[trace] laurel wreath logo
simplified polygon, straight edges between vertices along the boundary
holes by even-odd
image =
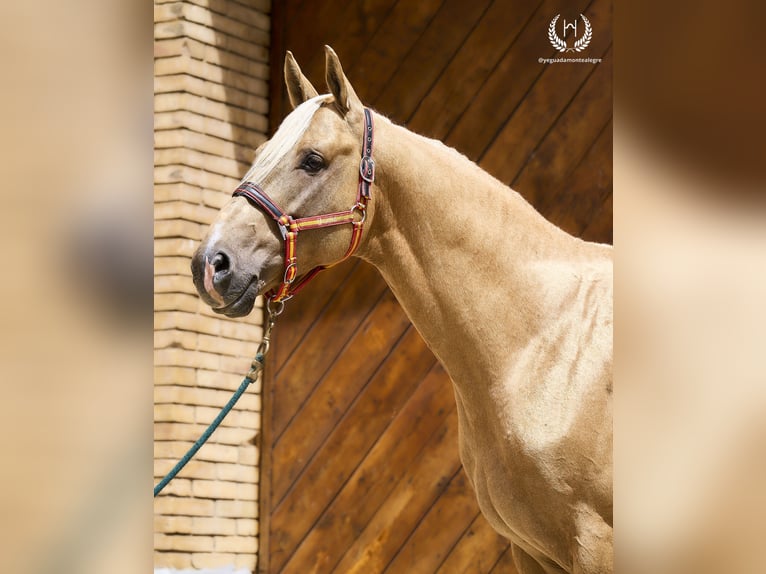
[[[552,20],[548,29],[548,36],[552,46],[560,52],[569,51],[574,51],[581,52],[588,46],[592,38],[592,27],[588,19],[582,14],[580,14],[584,24],[585,29],[581,38],[576,40],[572,48],[569,48],[564,40],[557,35],[556,28],[556,24],[560,17],[558,13]]]
[[[560,38],[557,34],[555,26],[561,14],[557,14],[550,23],[548,31],[548,36],[550,41],[554,48],[555,48],[560,52],[566,51],[567,47],[565,41]]]

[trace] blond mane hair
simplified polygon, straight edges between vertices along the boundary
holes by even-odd
[[[265,145],[255,160],[252,166],[243,178],[241,182],[248,182],[261,183],[278,164],[282,159],[297,143],[308,127],[314,115],[324,102],[331,97],[327,94],[316,96],[300,104],[285,118],[274,135]]]

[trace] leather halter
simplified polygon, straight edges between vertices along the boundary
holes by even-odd
[[[241,196],[246,198],[256,207],[272,218],[277,224],[285,244],[285,268],[282,282],[278,288],[271,290],[265,295],[270,302],[284,302],[296,294],[321,271],[345,260],[355,252],[360,242],[366,215],[367,204],[370,198],[370,187],[374,180],[375,168],[372,157],[373,141],[373,121],[371,111],[364,107],[364,116],[365,122],[362,155],[359,171],[359,179],[356,202],[349,210],[300,218],[295,218],[288,214],[269,197],[258,184],[247,182],[243,183],[234,191],[233,196]],[[299,278],[298,271],[296,243],[300,231],[329,227],[344,224],[352,224],[352,235],[348,249],[342,259],[330,265],[316,267]]]

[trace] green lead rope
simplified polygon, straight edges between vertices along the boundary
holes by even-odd
[[[275,306],[272,301],[267,299],[265,303],[265,308],[268,316],[262,339],[252,363],[249,371],[245,376],[238,389],[221,411],[200,437],[183,457],[159,483],[154,488],[154,498],[158,495],[169,482],[178,474],[210,437],[234,406],[250,384],[257,379],[259,372],[263,370],[265,358],[270,346],[271,332],[277,317],[284,311],[284,301],[278,302]]]
[[[189,450],[168,473],[154,488],[154,497],[156,497],[171,480],[178,474],[210,437],[234,406],[250,384],[254,381],[257,373],[263,368],[264,354],[259,352],[253,361],[251,371],[247,374],[234,394],[216,417],[204,432]]]

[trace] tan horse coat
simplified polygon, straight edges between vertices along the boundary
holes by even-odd
[[[375,114],[375,145],[376,177],[366,229],[358,255],[376,266],[423,337],[453,380],[459,416],[461,458],[485,518],[499,532],[511,540],[517,567],[522,574],[544,572],[611,573],[612,567],[612,248],[575,239],[545,220],[524,199],[453,149],[415,134]],[[328,178],[314,195],[305,190],[313,180],[297,185],[289,157],[261,183],[277,199],[298,205],[306,215],[349,206],[355,188],[361,142],[361,103],[345,77],[335,54],[327,49],[327,82],[333,97],[318,110],[297,146],[320,150],[328,162]],[[260,277],[260,293],[277,283],[282,269],[280,241],[264,216],[239,197],[226,206],[196,255],[197,260],[216,249],[230,249],[233,264]],[[339,258],[351,232],[335,229],[300,238],[299,255],[302,270]],[[295,106],[317,94],[289,54],[285,73],[291,100]],[[214,307],[218,299],[203,287],[199,262],[194,278],[202,296]],[[254,227],[260,235],[257,250],[252,247]]]

